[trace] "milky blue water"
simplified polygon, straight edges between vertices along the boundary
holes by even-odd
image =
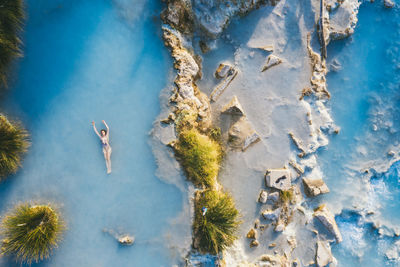
[[[390,169],[388,174],[380,175],[371,180],[371,192],[366,192],[357,186],[358,180],[362,178],[362,173],[354,170],[366,167],[374,167],[374,160],[389,161],[387,153],[391,146],[397,146],[399,141],[400,75],[400,56],[399,52],[400,38],[400,12],[398,4],[394,9],[384,9],[382,0],[374,3],[364,2],[360,8],[359,21],[354,34],[350,39],[332,42],[328,48],[329,61],[336,59],[341,63],[342,69],[337,72],[330,72],[327,77],[329,89],[332,94],[331,104],[332,112],[335,121],[342,129],[339,135],[332,137],[327,149],[319,153],[319,158],[331,193],[321,198],[320,201],[328,201],[334,206],[342,205],[345,211],[336,218],[343,237],[343,243],[333,246],[333,253],[342,266],[399,266],[399,262],[388,262],[384,255],[386,251],[396,239],[378,235],[377,231],[358,214],[350,211],[355,208],[351,204],[367,195],[366,201],[378,208],[374,211],[380,214],[382,221],[388,221],[395,226],[400,226],[400,194],[398,164]]]
[[[54,202],[62,213],[68,228],[59,247],[49,260],[34,266],[171,266],[174,259],[164,237],[168,233],[169,221],[182,210],[182,195],[178,189],[162,182],[154,175],[156,166],[148,140],[153,121],[159,112],[159,91],[167,85],[171,61],[160,37],[159,14],[161,8],[158,0],[141,1],[77,0],[28,0],[27,5],[27,18],[24,39],[24,58],[18,61],[9,92],[1,103],[2,109],[11,118],[20,118],[31,133],[32,145],[20,172],[0,185],[0,214],[4,214],[10,207],[21,201],[34,200],[40,203]],[[109,124],[112,152],[113,171],[111,175],[107,175],[99,140],[92,130],[91,121],[95,120],[99,129],[103,118]],[[130,247],[121,247],[110,234],[102,232],[105,228],[120,233],[134,234],[137,243]],[[0,261],[0,266],[12,266],[11,260],[3,257]]]

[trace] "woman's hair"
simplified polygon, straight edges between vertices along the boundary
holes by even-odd
[[[104,130],[104,134],[107,134],[107,130],[103,129],[101,129],[100,132],[101,134]]]

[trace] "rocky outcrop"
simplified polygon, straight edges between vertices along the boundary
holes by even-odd
[[[318,219],[322,224],[335,238],[337,243],[339,243],[342,241],[342,237],[338,227],[335,220],[334,216],[328,209],[325,205],[321,205],[314,213],[314,217]]]
[[[324,179],[317,179],[303,178],[303,183],[305,192],[307,196],[312,197],[319,196],[317,195],[328,193],[329,191],[329,189],[323,180]]]
[[[290,265],[290,264],[286,256],[274,255],[267,255],[267,254],[261,256],[259,261],[260,265],[258,266],[262,266],[281,267],[289,267]]]
[[[251,229],[250,229],[246,236],[247,238],[252,239],[257,239],[257,231],[253,228]]]
[[[185,34],[189,34],[193,33],[194,29],[194,25],[195,18],[192,9],[192,4],[191,0],[167,0],[167,7],[163,10],[161,14],[161,18],[165,24],[167,24]]]
[[[319,36],[321,47],[322,57],[326,59],[326,47],[331,40],[343,39],[353,34],[358,20],[357,18],[358,10],[360,3],[358,0],[320,0],[320,17],[318,22]]]
[[[236,96],[233,96],[233,97],[229,103],[222,108],[221,113],[234,115],[243,116],[245,115],[244,111]]]
[[[262,217],[266,220],[273,221],[271,222],[277,221],[281,212],[281,209],[277,209],[273,210],[266,210],[262,212]]]
[[[316,256],[315,260],[317,264],[318,267],[324,267],[333,262],[333,257],[332,255],[330,246],[328,242],[326,241],[318,241],[317,243]]]
[[[279,65],[281,62],[282,64],[282,59],[276,56],[271,54],[272,55],[269,55],[263,67],[262,68],[261,72],[263,72],[274,66]]]
[[[163,38],[166,46],[170,48],[172,56],[174,59],[174,66],[177,71],[177,75],[174,82],[176,86],[175,94],[171,98],[172,102],[176,103],[175,108],[176,119],[179,119],[179,114],[192,114],[194,122],[199,123],[200,128],[208,128],[211,124],[211,110],[208,97],[199,90],[198,89],[195,83],[196,79],[200,76],[200,68],[194,56],[189,49],[184,46],[185,41],[183,36],[177,31],[167,26],[163,26]]]
[[[270,169],[266,171],[265,178],[265,182],[267,187],[269,187],[281,190],[288,190],[291,186],[291,174],[289,170],[284,168],[280,169]]]
[[[211,38],[217,38],[227,26],[230,22],[231,18],[237,15],[243,15],[256,8],[262,5],[267,4],[275,5],[275,0],[234,1],[230,0],[226,1],[213,1],[193,0],[193,10],[196,21],[202,33]]]

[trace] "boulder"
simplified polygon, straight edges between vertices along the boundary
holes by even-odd
[[[273,188],[275,188],[281,190],[287,190],[290,188],[291,184],[291,174],[289,170],[285,168],[281,168],[283,169],[270,169],[266,171],[265,178],[266,186]]]
[[[260,257],[260,262],[263,263],[259,265],[264,266],[274,266],[284,267],[288,266],[288,261],[286,257],[285,256],[275,255],[269,255],[265,254]],[[264,264],[267,263],[267,265]]]
[[[278,65],[283,62],[282,61],[279,57],[276,56],[271,54],[272,55],[269,55],[264,66],[263,67],[261,71],[263,72],[274,66]]]
[[[338,227],[335,220],[334,216],[328,209],[325,205],[321,205],[314,213],[314,217],[318,219],[322,224],[335,238],[337,243],[339,243],[342,241],[342,237]]]
[[[225,78],[228,74],[229,72],[232,68],[233,67],[228,64],[221,63],[218,67],[215,73],[216,78]]]
[[[327,193],[330,191],[329,189],[323,180],[324,179],[315,179],[303,178],[304,189],[307,196],[312,197],[318,196],[318,195]]]
[[[253,228],[251,229],[250,229],[246,236],[247,238],[252,239],[257,239],[257,231]]]
[[[230,102],[226,105],[225,105],[221,111],[221,113],[235,115],[243,116],[244,115],[244,111],[236,96],[233,96],[233,97]]]
[[[267,191],[263,190],[260,191],[262,192],[260,192],[258,201],[261,203],[265,204],[266,203],[268,198],[268,194]]]
[[[328,242],[326,241],[318,241],[317,243],[316,258],[316,262],[318,267],[324,267],[333,262],[333,257],[332,255],[330,246]]]
[[[118,242],[123,245],[132,245],[134,242],[134,238],[133,236],[125,235],[123,236],[122,236],[118,238]]]

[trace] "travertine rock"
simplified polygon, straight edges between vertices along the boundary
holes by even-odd
[[[310,197],[314,197],[318,195],[328,193],[329,191],[329,189],[323,180],[324,179],[315,179],[303,178],[303,182],[306,195]]]
[[[342,237],[338,227],[335,220],[334,216],[328,209],[325,205],[321,205],[314,213],[314,217],[318,219],[322,224],[331,234],[335,236],[336,242],[339,243],[342,241]]]
[[[253,228],[251,229],[250,229],[246,236],[247,238],[252,239],[257,239],[257,231]]]
[[[280,169],[270,169],[266,171],[265,178],[266,186],[274,188],[281,190],[287,190],[290,188],[291,184],[291,175],[289,170],[284,168]]]
[[[229,144],[233,147],[239,148],[243,151],[244,151],[253,144],[259,141],[260,141],[260,137],[251,124],[245,116],[242,116],[237,122],[233,124],[229,130],[228,134],[229,136]]]
[[[282,64],[282,59],[280,59],[280,58],[276,56],[271,54],[272,55],[269,55],[261,71],[263,72],[274,66],[279,65],[281,62]]]
[[[258,201],[261,203],[263,203],[263,204],[267,202],[268,196],[268,195],[267,191],[263,190],[260,191],[262,192],[260,192]]]
[[[237,115],[241,116],[245,115],[244,112],[244,111],[236,96],[233,96],[233,97],[230,102],[226,105],[225,105],[221,111],[221,113],[229,114],[233,115]]]
[[[221,63],[217,69],[215,73],[215,76],[218,78],[225,78],[228,74],[229,72],[232,68],[233,67],[228,64]]]
[[[333,257],[332,255],[330,246],[328,242],[326,241],[318,241],[317,243],[316,258],[316,262],[318,267],[324,267],[328,265],[329,263],[333,262]]]

